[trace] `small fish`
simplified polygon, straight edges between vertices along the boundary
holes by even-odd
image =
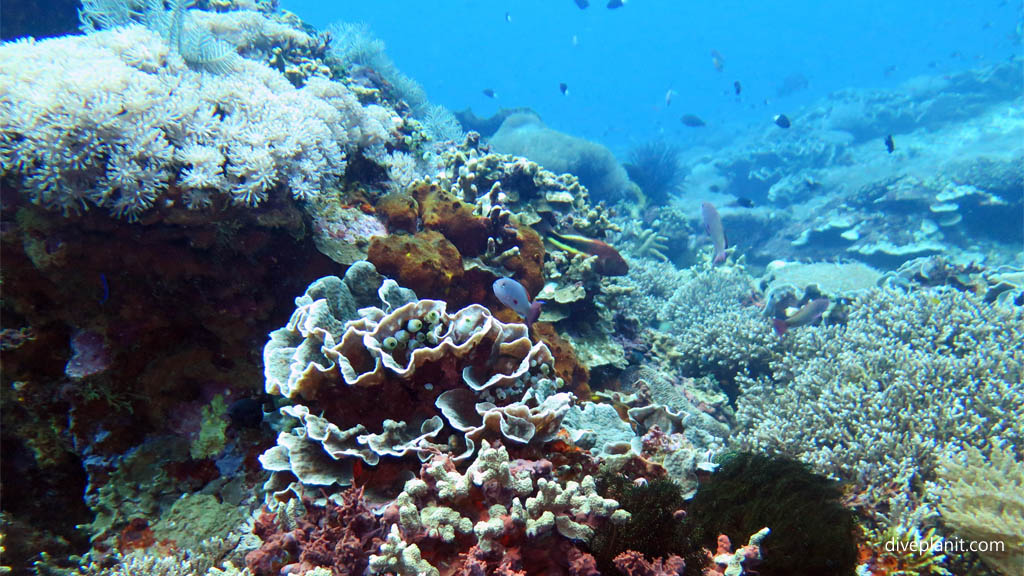
[[[609,0],[606,6],[609,9],[613,10],[622,7],[626,4],[626,0]]]
[[[714,206],[708,202],[704,202],[701,207],[702,211],[702,217],[705,231],[711,239],[714,249],[713,264],[720,264],[726,260],[726,249],[728,245],[720,215]]]
[[[482,91],[483,94],[487,97],[493,99],[497,99],[498,95],[493,89],[487,88]]]
[[[263,410],[263,400],[260,398],[243,398],[233,402],[227,407],[227,412],[232,424],[239,428],[258,428],[262,424],[265,414]]]
[[[505,15],[505,21],[509,23],[513,22],[512,21],[512,18],[510,12],[506,12]]]
[[[739,96],[740,95],[742,91],[742,87],[741,83],[737,80],[738,81],[734,81],[734,85],[733,83],[735,95]]]
[[[571,42],[574,47],[579,45],[579,40],[578,35],[573,35],[571,39]]]
[[[666,92],[665,97],[665,106],[668,107],[671,105],[672,100],[673,96],[677,93],[672,89],[670,89]]]
[[[539,318],[540,313],[543,302],[539,301],[531,301],[525,288],[515,279],[507,278],[500,278],[493,283],[493,291],[498,300],[510,308],[523,318],[528,328]]]
[[[108,279],[104,273],[100,273],[99,277],[101,286],[101,296],[99,302],[101,305],[106,303],[109,300],[110,292]]]
[[[718,72],[722,72],[724,69],[724,58],[718,51],[713,49],[711,52],[712,62],[713,66]]]
[[[575,4],[581,9],[585,9],[589,7],[589,0],[575,0]]]
[[[784,114],[779,114],[774,116],[773,120],[776,125],[787,130],[791,125],[790,119]]]
[[[567,84],[563,82],[559,84],[559,89],[562,94],[566,96],[569,94],[569,90]]]
[[[894,137],[890,134],[885,137],[884,142],[887,150],[890,154],[894,152],[895,147],[893,138]]]
[[[776,332],[779,336],[784,335],[788,328],[808,325],[816,322],[829,307],[830,301],[826,298],[818,298],[807,303],[796,312],[784,319],[777,318],[773,320],[773,325]]]
[[[728,205],[733,207],[752,208],[755,206],[755,202],[751,199],[746,197],[738,197],[732,202]]]
[[[706,126],[706,123],[699,117],[693,114],[687,114],[681,117],[681,121],[685,126],[692,127],[701,127]]]
[[[547,222],[541,222],[537,227],[538,231],[542,233],[550,244],[562,250],[575,254],[598,257],[595,268],[597,272],[605,276],[622,276],[627,274],[629,270],[628,264],[617,250],[610,245],[602,241],[578,235],[565,235],[555,232]]]
[[[890,77],[898,71],[898,66],[894,65],[890,65],[884,69],[883,74],[886,78]]]

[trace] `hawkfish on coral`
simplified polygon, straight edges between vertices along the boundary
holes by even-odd
[[[812,324],[820,319],[831,303],[828,298],[818,298],[807,303],[794,313],[784,318],[779,318],[773,319],[773,326],[777,334],[781,336],[791,327],[797,327]]]
[[[579,235],[565,235],[557,233],[548,225],[540,223],[537,230],[544,236],[545,240],[557,248],[573,254],[577,254],[585,256],[597,256],[595,270],[605,276],[623,276],[628,273],[629,267],[626,261],[614,247],[603,241]]]

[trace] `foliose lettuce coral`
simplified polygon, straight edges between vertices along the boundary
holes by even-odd
[[[288,500],[290,493],[303,493],[303,486],[345,486],[352,483],[356,464],[377,466],[383,457],[398,459],[415,454],[423,460],[436,453],[452,453],[458,460],[470,458],[482,440],[501,439],[520,444],[543,443],[555,437],[572,397],[556,391],[565,384],[554,372],[554,358],[545,343],[532,343],[525,325],[501,323],[483,306],[471,305],[449,315],[445,301],[417,300],[413,293],[376,274],[370,264],[362,261],[351,267],[344,280],[332,277],[317,280],[297,302],[298,308],[286,327],[274,332],[264,351],[267,392],[294,402],[279,409],[290,424],[279,433],[277,444],[260,457],[264,468],[274,473],[265,487],[280,500]],[[383,308],[368,306],[357,309],[355,287],[362,286],[361,297],[369,297],[365,282],[379,285],[378,296]]]

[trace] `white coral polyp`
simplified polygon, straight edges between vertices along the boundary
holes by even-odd
[[[5,172],[19,176],[31,201],[71,213],[91,203],[133,219],[155,203],[173,182],[183,189],[182,202],[191,209],[209,205],[213,195],[226,195],[237,204],[258,205],[279,188],[300,200],[311,199],[336,182],[344,172],[346,149],[380,144],[392,139],[389,109],[362,106],[345,85],[318,78],[297,90],[280,73],[260,63],[244,60],[233,75],[213,75],[189,70],[158,35],[142,27],[133,26],[79,36],[13,42],[0,46],[0,94],[4,103],[0,119],[0,161]]]

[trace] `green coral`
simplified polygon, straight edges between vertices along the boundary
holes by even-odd
[[[210,403],[201,409],[202,417],[199,433],[190,446],[190,454],[193,459],[203,459],[212,457],[218,454],[223,450],[226,443],[225,436],[229,421],[226,416],[228,407],[222,395],[217,394]]]

